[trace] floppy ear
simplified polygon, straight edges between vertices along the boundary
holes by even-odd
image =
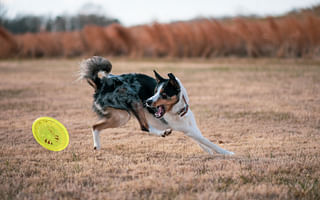
[[[155,77],[158,83],[165,81],[166,80],[162,77],[160,76],[162,75],[158,74],[154,69],[153,71],[155,75]]]
[[[180,89],[180,86],[177,80],[173,74],[171,73],[169,73],[168,76],[170,79],[169,80],[170,84],[174,86],[176,89]]]

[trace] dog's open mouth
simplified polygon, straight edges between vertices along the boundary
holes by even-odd
[[[165,115],[165,107],[163,105],[159,105],[161,106],[156,107],[156,113],[154,114],[156,118],[160,118],[163,117],[164,113]]]

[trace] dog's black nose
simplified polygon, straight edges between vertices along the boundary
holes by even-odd
[[[146,102],[147,106],[152,106],[153,101],[150,99],[149,98]]]

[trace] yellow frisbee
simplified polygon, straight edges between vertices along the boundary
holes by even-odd
[[[64,149],[68,146],[69,142],[69,135],[67,130],[64,125],[55,119],[48,117],[40,117],[33,122],[32,129],[33,135],[35,139],[40,145],[49,150],[54,151],[60,151]]]

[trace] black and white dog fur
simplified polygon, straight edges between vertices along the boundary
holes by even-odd
[[[99,134],[101,130],[108,128],[115,128],[126,124],[129,120],[132,113],[139,122],[141,129],[155,135],[164,137],[171,134],[172,130],[183,132],[183,133],[196,141],[202,149],[212,155],[214,152],[226,155],[233,155],[234,153],[226,150],[213,143],[203,136],[197,125],[193,114],[189,106],[189,99],[186,90],[179,79],[175,77],[172,73],[168,74],[168,79],[162,77],[154,70],[156,79],[143,74],[130,74],[114,75],[110,74],[112,67],[111,63],[106,58],[95,56],[82,62],[81,65],[80,78],[86,79],[91,86],[95,89],[93,106],[93,110],[98,114],[101,120],[96,123],[92,126],[94,149],[100,149],[100,143]]]

